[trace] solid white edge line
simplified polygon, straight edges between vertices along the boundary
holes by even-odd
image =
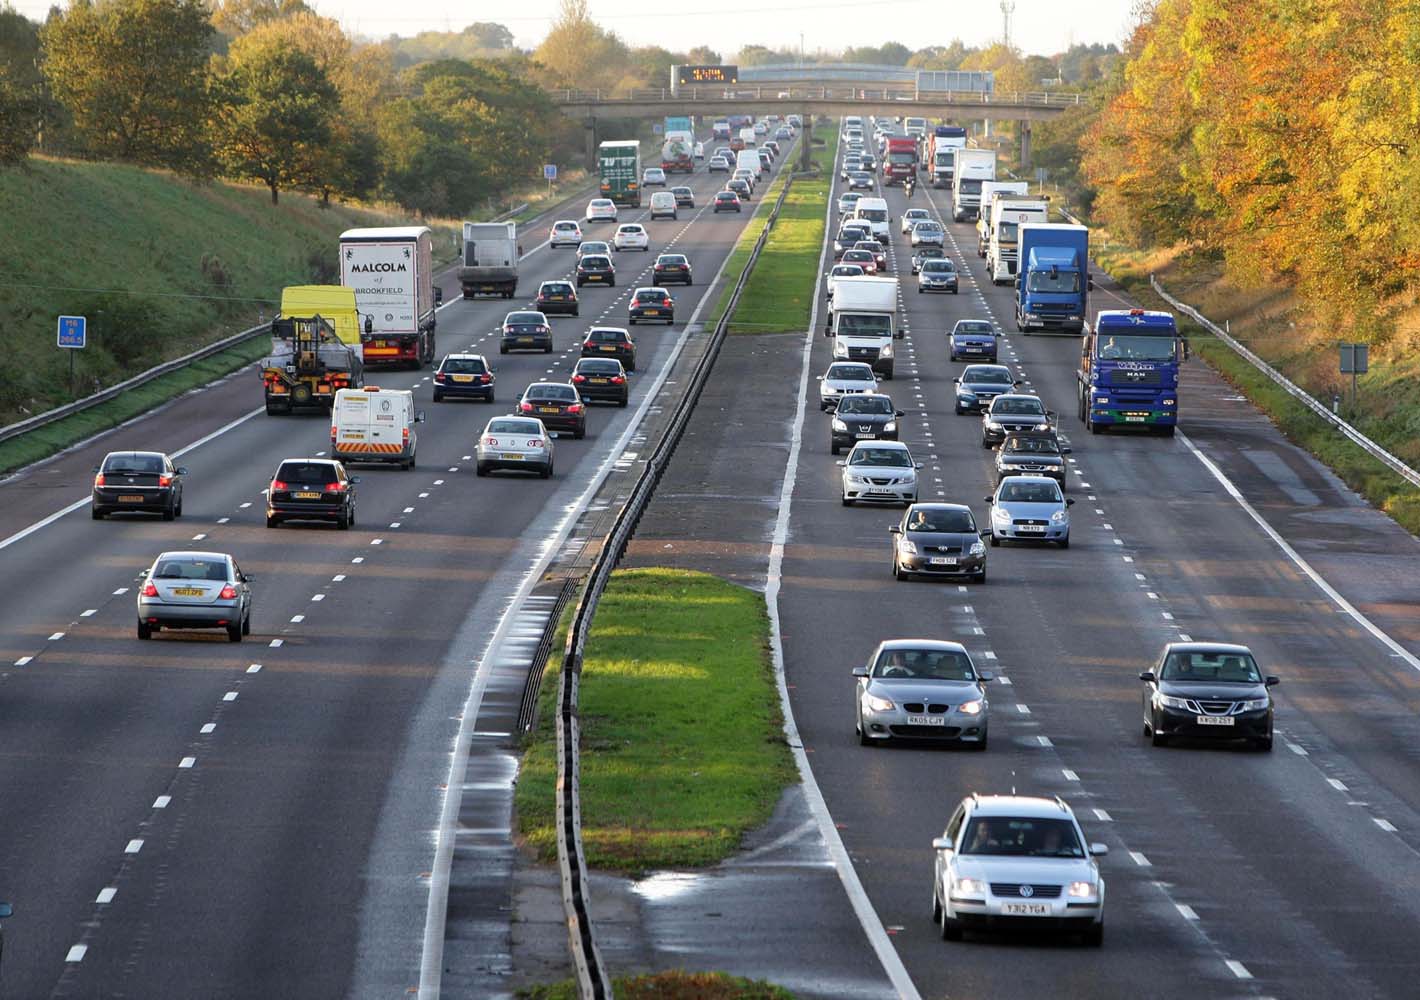
[[[525,600],[565,543],[586,507],[616,466],[643,423],[689,339],[689,335],[720,282],[731,255],[732,245],[696,307],[686,322],[673,349],[628,424],[585,489],[565,512],[561,523],[512,596],[478,660],[477,670],[460,718],[460,727],[453,746],[436,839],[435,856],[431,872],[418,991],[419,1000],[436,1000],[440,997],[448,893],[456,826],[461,805],[467,750],[477,726],[477,720],[491,665]]]
[[[1208,470],[1238,504],[1299,569],[1340,609],[1394,654],[1405,661],[1411,668],[1420,671],[1420,659],[1408,651],[1355,607],[1326,581],[1257,511],[1215,463],[1208,458],[1185,434],[1177,431],[1176,435],[1188,449]]]
[[[802,781],[805,797],[847,896],[871,946],[899,997],[905,1000],[920,1000],[920,995],[868,897],[814,777],[794,719],[787,686],[778,599],[781,586],[782,567],[806,410],[812,347],[816,338],[824,260],[822,252],[813,294],[809,329],[805,335],[795,417],[780,496],[766,580],[765,598],[770,624],[770,642],[772,663],[778,689],[786,741],[792,752]],[[831,227],[836,206],[833,194],[833,175],[830,171],[829,197],[825,220],[825,237]]]

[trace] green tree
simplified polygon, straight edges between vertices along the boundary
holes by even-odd
[[[961,40],[953,40],[948,46],[936,45],[928,46],[913,53],[905,63],[908,67],[932,70],[954,70],[962,68],[962,64],[970,52]]]
[[[40,33],[44,51],[43,74],[53,94],[71,116],[79,149],[89,155],[197,172],[205,167],[208,153],[205,129],[210,105],[208,61],[213,31],[203,0],[101,0],[97,3],[76,3],[64,11],[55,11]]]
[[[213,5],[211,19],[216,30],[229,39],[234,39],[250,32],[259,25],[289,17],[297,13],[315,13],[303,0],[217,0]]]
[[[257,180],[269,187],[272,203],[277,204],[281,188],[333,186],[330,179],[332,130],[339,111],[339,93],[312,55],[288,45],[248,46],[221,81],[223,105],[215,125],[220,159],[233,175]]]
[[[13,165],[24,161],[36,142],[41,119],[41,102],[37,84],[19,82],[6,64],[0,64],[0,166]]]
[[[705,45],[699,45],[690,49],[685,58],[688,65],[718,65],[722,63],[721,54]]]

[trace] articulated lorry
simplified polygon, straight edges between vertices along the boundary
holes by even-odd
[[[1178,374],[1186,350],[1171,312],[1136,310],[1105,310],[1098,313],[1093,327],[1083,337],[1080,365],[1078,372],[1078,416],[1094,434],[1112,426],[1143,426],[1155,433],[1173,436],[1178,420]]]
[[[1015,315],[1017,329],[1026,332],[1037,329],[1076,333],[1083,332],[1087,315],[1088,293],[1093,284],[1088,272],[1088,228],[1080,225],[1027,223],[1018,228],[1019,265],[1016,280],[1016,298]]]
[[[668,174],[675,172],[694,173],[694,135],[688,131],[669,131],[665,132],[665,140],[662,145],[660,166]]]
[[[481,294],[512,298],[517,288],[519,257],[515,223],[480,223],[464,222],[462,257],[458,273],[463,298],[471,299]]]
[[[442,291],[433,284],[432,235],[428,227],[390,227],[346,230],[340,237],[341,285],[354,290],[356,303],[363,320],[361,335],[365,365],[384,364],[407,366],[417,370],[435,358],[436,309],[442,301]]]
[[[1048,222],[1049,199],[997,195],[992,201],[989,216],[991,221],[989,242],[985,253],[987,270],[993,284],[1006,284],[1014,280],[1018,267],[1018,244],[1020,227],[1027,224],[1040,224]]]
[[[267,415],[288,414],[299,408],[329,412],[340,389],[363,386],[363,366],[359,316],[353,290],[339,286],[290,286],[283,290],[280,315],[271,322],[272,352],[260,363],[260,376],[263,386]]]
[[[616,205],[639,208],[641,204],[641,180],[642,174],[640,144],[635,140],[609,140],[601,143],[598,148],[599,184],[600,197],[610,198]]]
[[[929,173],[931,186],[935,188],[952,188],[956,151],[966,147],[966,128],[951,126],[936,126],[932,135],[924,139],[923,166]]]
[[[909,177],[913,177],[917,171],[918,148],[916,139],[909,136],[891,136],[886,139],[882,168],[882,178],[885,186],[904,181]]]
[[[953,179],[953,220],[957,222],[974,220],[979,212],[981,187],[984,182],[996,180],[996,151],[991,149],[963,148],[956,150]]]
[[[825,334],[835,338],[833,359],[866,362],[885,379],[892,379],[894,371],[894,340],[897,334],[896,313],[899,293],[897,278],[855,276],[837,278],[834,282],[834,295],[829,308]]]
[[[987,181],[982,184],[979,199],[979,208],[976,228],[978,235],[978,256],[984,258],[990,240],[991,224],[991,210],[993,199],[999,194],[1023,196],[1028,193],[1028,183],[1023,181]]]

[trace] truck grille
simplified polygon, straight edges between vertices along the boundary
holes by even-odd
[[[1162,381],[1162,373],[1159,369],[1149,370],[1132,370],[1116,369],[1111,372],[1110,384],[1123,387],[1138,386],[1159,386]]]
[[[877,360],[879,353],[879,348],[863,347],[850,347],[847,352],[850,360]]]

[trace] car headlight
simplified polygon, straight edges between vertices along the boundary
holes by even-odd
[[[974,896],[984,896],[986,891],[985,880],[966,877],[953,877],[952,889],[953,895]]]
[[[958,389],[957,394],[958,399],[965,400],[970,400],[974,401],[977,398],[975,393],[967,389]]]
[[[988,419],[984,422],[988,430],[999,431],[1003,430],[1002,424],[994,420]]]
[[[860,475],[850,473],[848,476],[849,482],[856,484],[863,484],[867,482],[866,478]]]
[[[1155,701],[1159,706],[1182,710],[1189,710],[1190,706],[1186,699],[1170,696],[1159,693],[1155,695]]]
[[[1058,524],[1066,522],[1068,519],[1068,514],[1066,510],[1062,509],[1052,513],[1051,517],[1051,521]]]
[[[960,712],[967,715],[978,715],[982,710],[983,705],[980,699],[962,703],[959,707]]]
[[[881,348],[879,357],[888,358],[893,356],[893,348],[891,344],[887,344]]]
[[[969,555],[974,556],[981,556],[985,554],[985,543],[979,539],[972,544],[969,550]]]
[[[834,351],[834,356],[840,358],[846,358],[848,355],[848,351],[847,347],[843,342],[835,340]]]
[[[1088,898],[1097,895],[1097,888],[1095,882],[1085,881],[1072,881],[1068,890],[1068,896],[1072,898]]]
[[[1009,511],[1003,508],[995,507],[992,512],[993,521],[1008,522],[1012,519]]]
[[[908,538],[901,538],[898,543],[898,547],[900,552],[905,555],[915,555],[919,552],[916,544]]]
[[[897,429],[896,421],[889,421],[884,425],[883,430],[886,433],[894,433]]]
[[[879,697],[870,693],[865,693],[863,697],[863,702],[866,707],[875,712],[884,712],[893,710],[896,707],[894,702],[889,699]]]
[[[832,421],[832,429],[836,431],[840,431],[847,432],[847,426],[842,419],[835,417]]]
[[[1265,697],[1258,699],[1246,700],[1241,703],[1240,710],[1245,712],[1262,710],[1267,708],[1269,704],[1269,699]]]

